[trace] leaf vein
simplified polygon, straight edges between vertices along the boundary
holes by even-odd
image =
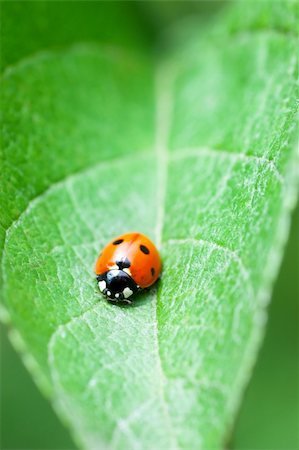
[[[208,240],[202,239],[188,238],[183,239],[169,239],[164,242],[165,244],[174,245],[190,244],[195,245],[207,245],[216,250],[226,253],[239,265],[240,271],[245,281],[249,282],[250,278],[250,272],[245,265],[240,257],[237,252],[227,247]],[[254,296],[253,289],[250,282],[252,298]]]
[[[269,169],[275,176],[280,183],[283,184],[284,180],[283,176],[278,170],[274,161],[268,159],[264,157],[252,155],[240,152],[233,152],[228,150],[222,149],[214,149],[207,147],[193,147],[195,148],[188,147],[190,148],[177,149],[170,157],[171,161],[178,161],[183,159],[195,157],[196,158],[205,157],[203,156],[214,158],[226,158],[230,159],[234,161],[249,161],[247,162],[255,161],[259,164],[265,164]]]

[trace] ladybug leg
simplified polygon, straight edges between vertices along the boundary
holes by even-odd
[[[121,292],[122,293],[117,293],[116,292],[114,301],[117,302],[121,302],[129,304],[132,304],[132,302],[128,299],[125,298],[123,293]]]
[[[133,304],[132,303],[132,301],[128,299],[123,299],[123,302],[129,305]]]

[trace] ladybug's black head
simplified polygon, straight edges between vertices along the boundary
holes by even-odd
[[[131,303],[129,299],[138,289],[138,287],[132,278],[129,274],[122,270],[116,269],[112,269],[102,274],[97,276],[97,280],[100,291],[106,296],[108,300],[111,300],[116,302],[121,301]]]

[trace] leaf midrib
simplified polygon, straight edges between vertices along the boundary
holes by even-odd
[[[173,79],[170,70],[167,66],[157,70],[156,77],[155,91],[156,119],[156,132],[155,141],[157,165],[157,178],[158,182],[157,191],[157,208],[156,237],[156,244],[159,250],[161,250],[165,210],[165,203],[167,188],[168,162],[168,138],[171,125],[172,113],[172,109],[171,96]],[[174,430],[165,391],[165,381],[167,378],[163,366],[159,340],[158,302],[158,290],[156,290],[153,305],[153,312],[155,343],[157,359],[158,380],[164,416],[169,430],[168,434],[172,442],[172,446],[174,450],[179,449],[178,440]]]

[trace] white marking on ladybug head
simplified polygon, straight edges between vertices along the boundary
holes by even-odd
[[[113,277],[115,277],[119,275],[120,271],[118,268],[116,269],[110,269],[109,272]]]
[[[103,292],[106,287],[106,281],[104,280],[102,280],[98,282],[98,285],[101,292]]]
[[[109,296],[111,296],[111,292],[109,290],[105,293]]]
[[[119,298],[119,295],[121,294],[117,293],[115,294],[115,298]]]
[[[123,271],[124,272],[131,276],[131,272],[129,268],[124,268],[122,269]]]
[[[130,297],[133,293],[133,291],[128,287],[127,287],[123,290],[123,294],[125,298],[126,298]]]

